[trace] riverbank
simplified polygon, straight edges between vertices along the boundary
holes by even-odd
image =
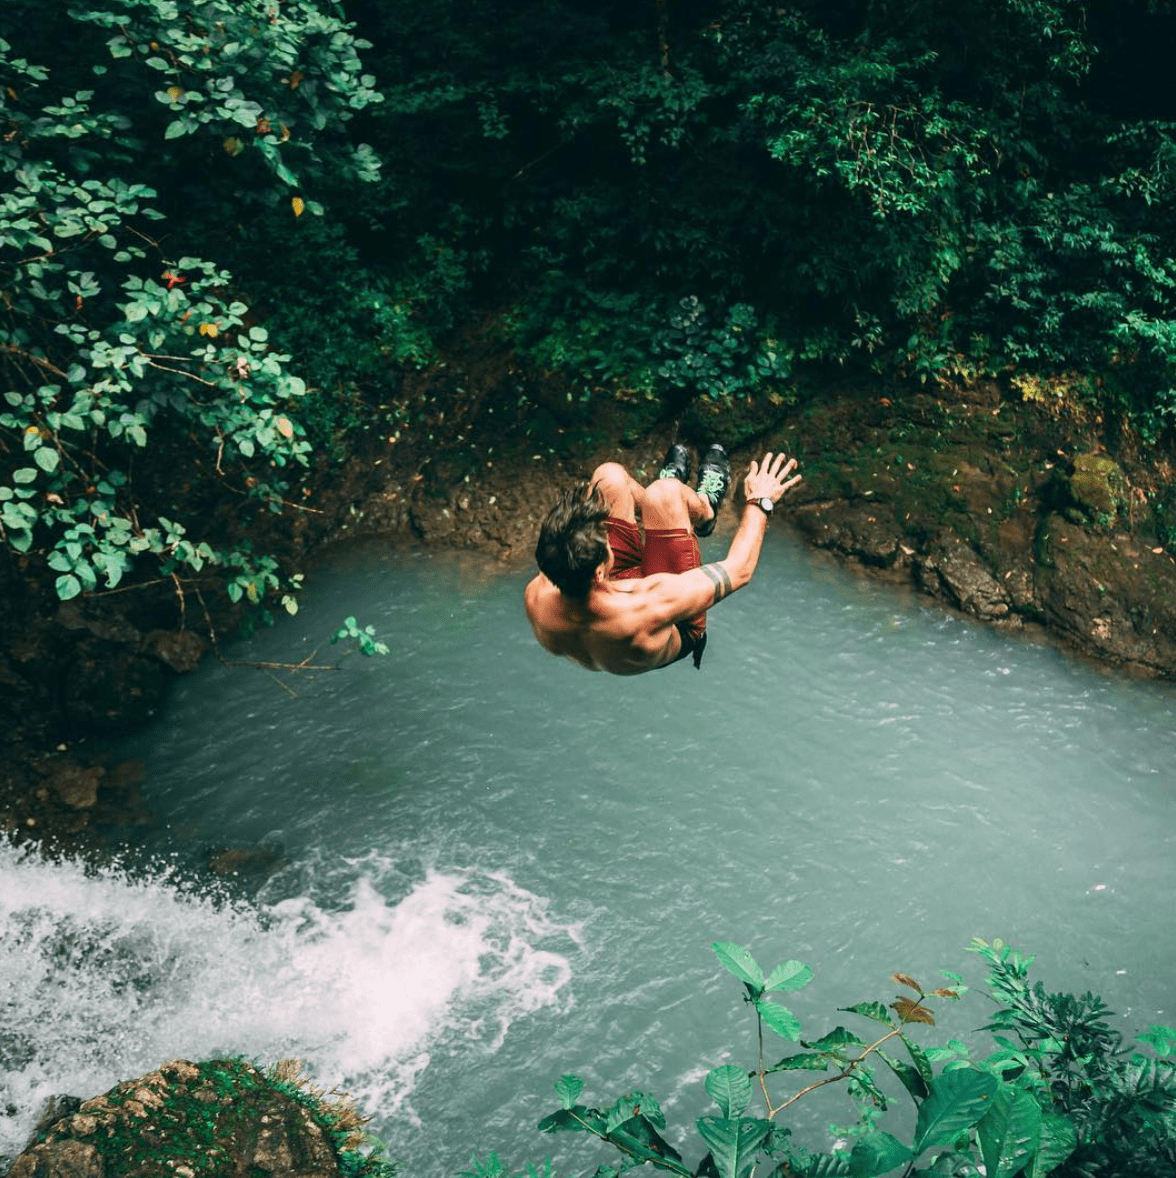
[[[315,553],[328,545],[368,536],[463,548],[510,567],[530,565],[536,530],[556,490],[605,459],[620,459],[641,479],[652,478],[671,439],[700,447],[716,436],[728,445],[736,472],[766,448],[796,455],[805,479],[789,496],[780,523],[864,574],[913,587],[950,609],[1013,632],[1043,637],[1118,673],[1176,678],[1176,570],[1158,512],[1172,473],[1170,460],[1124,433],[993,382],[969,385],[823,385],[802,390],[795,405],[739,406],[727,413],[667,412],[647,399],[580,401],[554,378],[524,372],[490,340],[477,340],[440,366],[407,376],[398,393],[398,424],[376,415],[344,464],[321,463],[301,511],[275,521],[256,545],[279,554],[290,568],[313,568]],[[3,756],[0,831],[53,848],[117,852],[117,831],[148,817],[139,792],[140,768],[109,761],[103,739],[153,721],[172,680],[216,653],[217,635],[230,633],[241,615],[209,594],[178,595],[170,582],[60,604],[20,557],[0,558],[0,584],[5,602],[0,701],[12,715]],[[735,495],[720,515],[719,540],[735,528]]]

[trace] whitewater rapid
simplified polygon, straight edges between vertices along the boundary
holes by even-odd
[[[566,954],[540,946],[554,940],[574,944],[575,929],[554,923],[544,901],[500,874],[428,871],[402,896],[385,896],[394,866],[373,855],[353,864],[344,900],[328,905],[307,894],[253,904],[186,883],[167,867],[139,877],[122,868],[90,869],[78,862],[49,863],[0,839],[0,1167],[20,1152],[47,1097],[64,1094],[88,1098],[177,1057],[199,1059],[235,1054],[267,1064],[288,1056],[303,1059],[316,1083],[344,1088],[376,1126],[393,1116],[414,1118],[410,1095],[438,1040],[459,1039],[466,1050],[495,1052],[515,1019],[544,1007],[570,1003],[571,966]]]

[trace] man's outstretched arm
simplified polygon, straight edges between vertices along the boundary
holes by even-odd
[[[782,454],[773,456],[770,452],[765,455],[762,465],[752,460],[743,484],[745,503],[740,524],[724,560],[682,573],[666,575],[657,588],[659,610],[667,623],[686,621],[709,608],[750,581],[757,565],[767,524],[767,514],[754,503],[765,497],[776,503],[802,476],[792,474],[798,463]]]

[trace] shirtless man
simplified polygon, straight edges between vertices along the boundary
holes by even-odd
[[[772,508],[802,476],[793,474],[797,460],[767,453],[761,463],[752,461],[743,483],[744,502],[741,521],[724,560],[702,566],[696,537],[709,535],[730,481],[729,464],[721,446],[710,447],[701,466],[699,487],[689,489],[689,457],[683,446],[672,446],[657,480],[643,489],[619,463],[602,463],[589,480],[564,493],[543,524],[535,554],[541,571],[526,587],[525,610],[539,643],[552,654],[566,657],[589,669],[624,675],[640,674],[692,656],[697,669],[706,643],[706,611],[752,579]],[[644,528],[644,544],[636,523],[639,510]]]

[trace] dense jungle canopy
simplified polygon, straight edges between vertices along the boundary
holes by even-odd
[[[46,567],[60,597],[116,587],[128,576],[214,580],[235,600],[294,599],[275,559],[249,547],[249,519],[292,501],[313,453],[341,454],[372,420],[411,431],[412,413],[396,396],[403,372],[435,363],[451,332],[489,317],[520,363],[559,374],[580,399],[653,399],[657,404],[792,402],[805,369],[830,364],[929,381],[997,376],[1024,395],[1103,415],[1146,442],[1169,447],[1176,404],[1173,232],[1176,95],[1168,81],[1176,12],[1169,0],[689,0],[546,0],[522,4],[490,0],[109,0],[87,5],[7,0],[1,14],[0,362],[0,535],[33,573]],[[207,505],[229,501],[231,527]]]

